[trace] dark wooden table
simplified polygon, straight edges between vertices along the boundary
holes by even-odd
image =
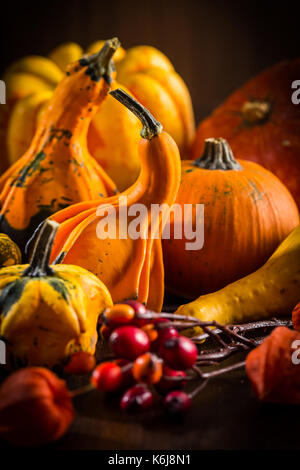
[[[300,448],[299,430],[300,414],[300,406],[289,406],[262,404],[255,398],[244,370],[237,370],[225,376],[213,379],[194,400],[191,410],[182,417],[173,417],[166,414],[160,401],[161,397],[157,394],[155,406],[149,411],[139,414],[127,414],[120,411],[119,404],[120,397],[108,396],[96,391],[76,397],[74,401],[76,417],[68,433],[57,442],[46,447],[50,449],[81,450],[213,450],[217,449],[228,450],[276,450],[285,449],[296,450]],[[68,381],[69,388],[73,389],[85,384],[88,378],[73,377]],[[223,366],[244,360],[245,352],[223,362]],[[7,444],[0,440],[0,449],[8,448]],[[101,345],[97,353],[98,358],[104,354]],[[169,301],[176,304],[179,300],[172,297]]]
[[[88,395],[77,398],[75,404],[77,412],[77,417],[68,434],[53,446],[62,449],[77,449],[142,450],[148,449],[183,450],[199,449],[203,450],[224,449],[299,449],[299,434],[297,430],[300,416],[300,407],[291,407],[260,404],[253,395],[248,381],[243,371],[237,371],[224,378],[215,380],[197,397],[191,410],[181,419],[177,419],[167,416],[159,403],[153,411],[138,415],[129,415],[121,413],[118,408],[118,400],[106,399],[97,392],[93,392]]]
[[[300,407],[292,407],[260,404],[252,394],[248,381],[243,371],[237,371],[224,378],[214,379],[195,400],[192,409],[181,419],[168,417],[158,402],[153,410],[139,415],[128,415],[121,412],[118,407],[118,399],[106,398],[96,391],[76,398],[75,405],[77,416],[67,435],[56,443],[46,447],[56,449],[135,450],[156,449],[174,450],[251,449],[299,449],[299,433]],[[8,445],[0,440],[0,448],[4,449]]]

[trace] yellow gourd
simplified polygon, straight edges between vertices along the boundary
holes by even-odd
[[[26,365],[46,365],[50,367],[60,363],[63,359],[79,349],[94,354],[97,340],[97,321],[99,316],[105,308],[112,305],[112,300],[109,292],[104,284],[93,274],[78,266],[65,265],[49,266],[49,258],[54,239],[59,224],[53,221],[46,221],[39,234],[30,265],[17,265],[4,268],[0,270],[0,335],[7,344],[7,353],[8,363],[13,366]]]
[[[176,313],[194,316],[205,321],[215,320],[223,324],[231,324],[269,318],[282,315],[289,315],[299,300],[300,288],[300,225],[298,225],[281,244],[265,264],[259,269],[253,273],[235,282],[216,292],[202,296],[190,303],[180,306]]]
[[[195,131],[193,111],[190,95],[186,85],[169,60],[162,52],[151,46],[136,46],[125,51],[121,46],[114,55],[115,71],[111,85],[112,90],[121,88],[142,103],[162,124],[164,128],[174,139],[183,157],[189,154]],[[2,121],[1,116],[4,112],[5,131],[0,130],[0,145],[2,158],[12,163],[26,152],[49,99],[46,94],[52,94],[68,64],[77,61],[82,57],[83,51],[78,44],[70,42],[59,46],[46,58],[35,56],[25,57],[12,65],[6,75],[10,92],[7,98],[15,97],[10,107],[4,106],[0,109],[0,124]],[[139,120],[111,97],[107,97],[103,105],[93,117],[87,136],[88,150],[117,185],[118,189],[123,191],[136,181],[140,171],[140,160],[138,152],[138,138]],[[97,52],[103,47],[104,41],[96,41],[88,47],[85,53],[91,54]],[[40,79],[32,96],[32,78]],[[22,82],[16,78],[24,71]],[[18,86],[22,86],[22,91],[18,91]],[[3,169],[7,167],[7,161],[3,165]]]

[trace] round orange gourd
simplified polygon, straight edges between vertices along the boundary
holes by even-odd
[[[209,137],[219,135],[226,139],[236,155],[242,155],[244,159],[256,162],[273,172],[288,187],[300,208],[300,106],[292,103],[292,94],[297,91],[292,88],[292,83],[300,77],[300,58],[295,60],[283,62],[269,68],[250,80],[246,84],[236,91],[207,118],[199,124],[193,147],[192,158],[196,159],[202,154],[204,140]]]
[[[116,186],[88,151],[86,137],[91,119],[107,95],[110,87],[110,60],[119,43],[117,39],[108,41],[99,53],[85,58],[71,65],[66,72],[66,77],[58,85],[50,101],[28,150],[0,179],[0,201],[1,205],[0,222],[0,230],[7,234],[22,248],[40,222],[60,209],[74,203],[115,194]]]
[[[224,139],[206,139],[204,154],[198,161],[182,161],[182,178],[176,201],[183,208],[184,204],[204,204],[204,244],[202,249],[194,250],[187,250],[185,244],[192,241],[185,238],[164,240],[163,247],[167,286],[169,290],[188,298],[194,298],[200,295],[214,291],[254,271],[264,263],[281,242],[299,223],[299,215],[296,204],[288,190],[272,173],[255,163],[243,160],[235,160],[228,144]],[[195,230],[196,216],[193,211],[193,227]],[[171,220],[173,225],[177,220],[175,214]]]

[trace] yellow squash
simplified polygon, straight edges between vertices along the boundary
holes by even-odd
[[[0,233],[0,268],[1,268],[18,264],[21,262],[21,253],[19,248],[6,234]]]
[[[253,273],[237,281],[214,293],[202,296],[190,303],[180,306],[176,313],[194,316],[205,321],[215,320],[223,324],[231,324],[269,318],[281,315],[290,315],[292,310],[299,300],[300,288],[300,225],[298,225],[280,245],[274,253],[262,267]]]
[[[63,359],[79,349],[94,354],[97,340],[97,319],[107,306],[112,305],[110,293],[102,282],[93,274],[82,268],[65,264],[54,266],[49,266],[49,259],[52,246],[58,226],[55,221],[46,221],[41,230],[33,254],[30,265],[17,265],[0,269],[0,335],[7,343],[8,362],[13,366],[26,365],[42,365],[53,366],[60,363]]]

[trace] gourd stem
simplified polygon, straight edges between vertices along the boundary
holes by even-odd
[[[111,81],[111,73],[113,69],[112,57],[120,45],[120,41],[116,37],[109,40],[107,40],[102,48],[99,52],[83,58],[78,61],[81,66],[87,66],[86,74],[91,76],[91,80],[98,81],[103,77],[109,84]]]
[[[137,101],[128,94],[122,89],[117,89],[110,92],[113,97],[120,102],[132,112],[142,123],[143,127],[140,134],[142,138],[149,140],[156,136],[160,134],[162,130],[162,126],[142,104]]]
[[[203,155],[201,157],[194,161],[194,165],[200,168],[211,170],[239,170],[243,167],[236,161],[234,157],[231,149],[229,145],[225,139],[221,138],[210,138],[205,140],[205,146]]]
[[[46,220],[42,226],[40,231],[34,248],[29,267],[24,271],[23,276],[30,277],[41,277],[50,276],[54,274],[53,270],[49,264],[51,252],[53,244],[59,224],[54,221]]]

